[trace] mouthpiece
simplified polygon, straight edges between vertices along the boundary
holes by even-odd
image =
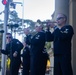
[[[43,24],[54,23],[58,23],[55,21],[50,21],[46,22],[42,22]]]

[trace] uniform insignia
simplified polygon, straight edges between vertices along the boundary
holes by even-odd
[[[32,40],[33,36],[31,36],[31,38]]]
[[[68,33],[68,29],[65,29],[64,33]]]
[[[63,33],[63,31],[60,32]]]
[[[16,43],[19,44],[19,42]]]
[[[68,29],[65,29],[65,31],[61,31],[61,33],[68,33]]]
[[[38,35],[37,34],[36,39],[39,39],[40,35]]]

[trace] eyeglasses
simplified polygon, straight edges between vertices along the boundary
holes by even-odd
[[[7,39],[12,37],[6,37]]]
[[[58,18],[56,19],[58,20],[63,19],[65,17],[60,17]]]

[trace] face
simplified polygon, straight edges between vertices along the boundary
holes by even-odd
[[[26,28],[25,27],[24,32],[26,35],[29,34],[29,30]]]
[[[40,27],[39,26],[35,26],[35,29],[38,33],[40,29]]]
[[[64,24],[65,22],[65,18],[63,14],[59,14],[58,13],[57,18],[56,20],[58,25],[60,26]]]
[[[6,43],[9,43],[12,39],[11,35],[6,35]]]

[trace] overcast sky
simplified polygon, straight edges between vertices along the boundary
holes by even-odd
[[[51,15],[53,14],[55,7],[54,9],[55,5],[54,7],[55,1],[56,0],[24,0],[24,10],[23,10],[23,7],[19,4],[16,5],[16,10],[18,13],[18,15],[21,19],[23,17],[25,19],[30,19],[34,21],[36,21],[38,19],[42,20],[42,21],[47,19],[51,19]],[[1,0],[0,1],[0,13],[3,9],[4,11],[4,6],[2,5]],[[15,2],[22,2],[23,0],[12,0]],[[1,20],[4,14],[2,14],[1,16],[0,14],[0,18]],[[23,13],[22,15],[23,12],[24,11],[24,15]]]

